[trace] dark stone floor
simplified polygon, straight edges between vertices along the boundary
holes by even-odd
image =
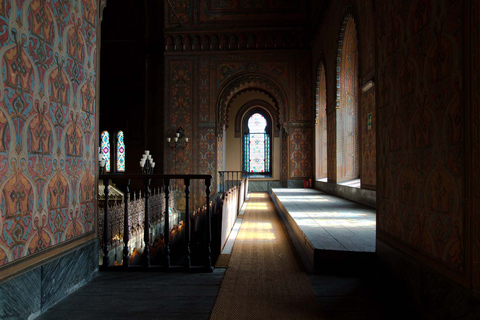
[[[151,319],[208,319],[213,308],[225,270],[226,269],[217,269],[212,273],[198,274],[152,272],[100,272],[92,281],[51,308],[37,319],[43,320],[118,319],[140,319],[144,320]]]
[[[328,320],[342,320],[346,319],[350,320],[410,320],[423,319],[417,310],[413,308],[411,303],[405,295],[391,282],[387,281],[378,274],[372,273],[361,275],[338,275],[310,274],[309,279],[322,309],[325,315]]]

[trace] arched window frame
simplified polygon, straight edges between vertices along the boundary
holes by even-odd
[[[125,160],[126,160],[125,156],[126,154],[125,141],[125,137],[123,131],[122,132],[121,130],[117,132],[116,139],[117,137],[116,146],[117,144],[116,149],[117,154],[116,161],[116,172],[123,173],[126,171],[126,165]]]
[[[111,172],[110,159],[111,154],[110,141],[110,136],[108,131],[103,131],[101,134],[101,151],[105,160],[105,172]]]
[[[268,111],[262,107],[256,106],[246,111],[243,117],[242,124],[243,137],[242,146],[242,165],[243,171],[250,172],[251,176],[255,177],[256,175],[259,177],[272,177],[272,154],[273,156],[272,147],[273,143],[272,134],[272,125],[273,121],[272,117]],[[266,166],[269,169],[261,173],[251,173],[247,159],[247,153],[249,153],[249,146],[245,144],[250,140],[247,139],[247,135],[250,135],[250,131],[248,127],[248,121],[252,115],[257,113],[261,115],[265,118],[267,124],[265,129],[266,139],[266,145],[268,145],[265,156]]]

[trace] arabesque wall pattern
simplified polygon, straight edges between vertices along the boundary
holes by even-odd
[[[0,96],[0,267],[38,255],[55,247],[95,232],[96,228],[95,210],[96,126],[96,82],[97,0],[32,0],[4,1],[0,2],[0,67],[1,71]]]

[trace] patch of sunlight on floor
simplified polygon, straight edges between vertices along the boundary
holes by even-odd
[[[272,224],[269,222],[244,222],[243,225],[245,228],[259,230],[272,230],[273,228]]]
[[[261,193],[249,193],[249,196],[252,198],[265,198],[266,196],[265,194]]]
[[[272,241],[276,239],[276,238],[273,232],[273,225],[269,222],[245,222],[242,224],[242,228],[245,228],[240,239],[246,241]]]
[[[250,203],[247,205],[247,209],[252,210],[268,210],[268,208],[267,204],[263,203]]]

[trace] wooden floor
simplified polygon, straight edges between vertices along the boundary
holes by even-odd
[[[221,320],[225,319],[234,320],[269,319],[287,320],[294,319],[325,319],[305,271],[290,239],[268,193],[263,192],[250,194],[240,229],[233,245],[233,249],[215,306],[212,312],[211,320]]]

